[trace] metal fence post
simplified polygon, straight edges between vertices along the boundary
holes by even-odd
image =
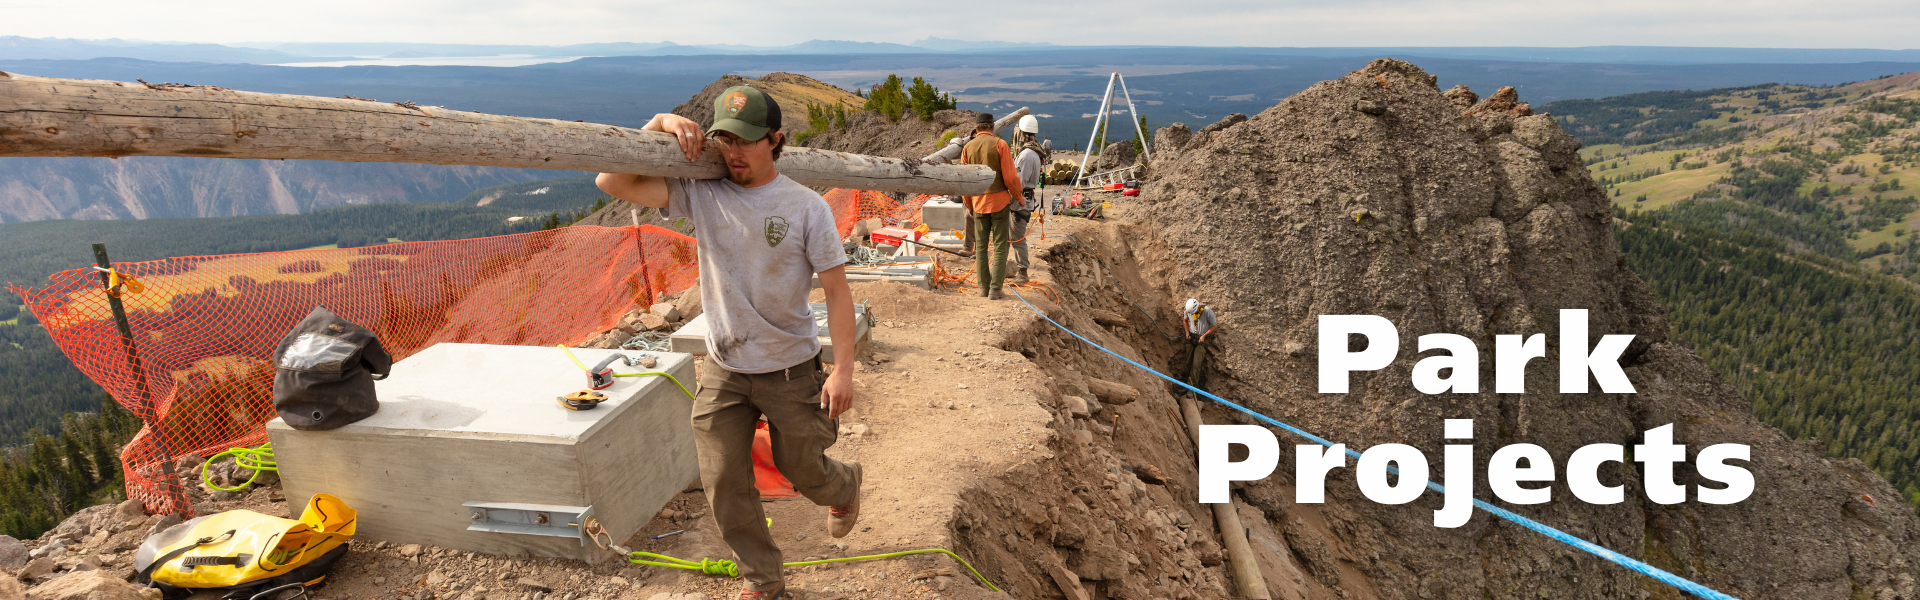
[[[104,243],[93,243],[92,247],[100,273],[103,288],[107,291],[109,304],[126,352],[129,366],[133,371],[138,397],[137,412],[145,422],[162,454],[160,468],[162,473],[163,495],[173,510],[184,517],[191,517],[193,513],[191,504],[186,498],[174,469],[174,455],[150,391],[146,374],[138,353],[129,322],[122,302],[114,291],[110,272],[112,268]]]

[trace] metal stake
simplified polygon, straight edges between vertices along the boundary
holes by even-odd
[[[121,300],[113,293],[111,274],[107,272],[100,272],[103,287],[108,291],[108,301],[128,358],[128,363],[134,374],[137,391],[139,395],[139,413],[151,429],[156,443],[162,454],[161,470],[164,493],[168,502],[173,503],[183,517],[192,517],[192,506],[186,499],[173,468],[174,455],[153,399],[142,363],[139,357],[125,310]],[[98,266],[102,269],[112,269],[104,243],[93,243],[92,247]]]

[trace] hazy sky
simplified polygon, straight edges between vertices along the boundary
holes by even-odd
[[[785,45],[817,38],[905,43],[928,36],[976,40],[1039,41],[1070,45],[1411,46],[1543,46],[1644,45],[1900,49],[1920,47],[1920,0],[1244,0],[1063,2],[983,0],[941,2],[849,0],[791,2],[596,0],[525,2],[498,0],[332,0],[324,2],[262,2],[258,0],[0,0],[0,35],[94,39],[113,38],[200,42],[324,41],[561,44],[617,41]]]

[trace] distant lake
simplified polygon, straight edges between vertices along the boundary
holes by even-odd
[[[477,56],[393,58],[371,57],[337,61],[283,63],[275,66],[304,67],[388,66],[472,66],[513,67],[545,63],[566,62],[584,58],[580,56],[541,56],[520,54]]]

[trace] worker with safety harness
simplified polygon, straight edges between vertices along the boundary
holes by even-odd
[[[820,195],[778,173],[774,165],[786,141],[779,108],[773,98],[750,86],[734,86],[714,99],[714,124],[704,130],[697,122],[672,114],[657,114],[643,129],[676,134],[688,161],[696,161],[709,144],[717,146],[728,171],[725,179],[698,180],[601,173],[596,184],[611,196],[689,220],[701,234],[697,241],[701,297],[710,326],[706,341],[711,351],[702,372],[692,416],[701,480],[723,539],[738,557],[739,572],[747,581],[739,600],[770,600],[786,597],[780,550],[772,538],[756,488],[752,457],[756,424],[763,416],[769,425],[774,464],[802,496],[829,509],[828,528],[832,538],[847,536],[858,519],[862,466],[833,460],[823,453],[837,440],[837,418],[852,406],[851,368],[824,375],[815,322],[807,301],[813,275],[818,274],[825,296],[836,365],[854,364],[854,312],[844,267],[846,258],[831,209]]]
[[[1208,338],[1218,329],[1217,318],[1212,308],[1204,305],[1196,299],[1191,298],[1186,301],[1183,311],[1187,343],[1191,354],[1187,379],[1187,383],[1196,388],[1205,390],[1206,364],[1209,346]]]
[[[1022,190],[1021,195],[1012,200],[1011,247],[1011,260],[1009,282],[1015,284],[1028,284],[1029,244],[1026,238],[1030,222],[1039,204],[1036,188],[1044,184],[1042,177],[1044,166],[1049,160],[1050,152],[1035,140],[1039,130],[1038,119],[1032,115],[1025,115],[1019,119],[1014,136],[1013,146],[1020,148],[1014,162]]]

